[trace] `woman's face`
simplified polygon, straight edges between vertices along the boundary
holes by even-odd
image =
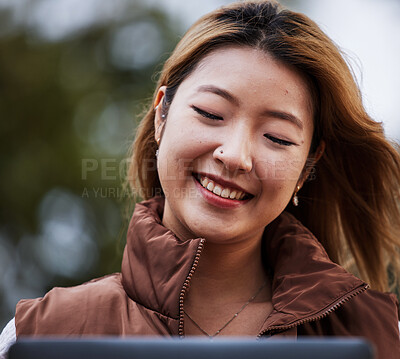
[[[166,198],[163,223],[182,239],[201,237],[213,242],[224,243],[233,243],[249,239],[260,239],[265,227],[281,213],[291,199],[297,184],[302,185],[303,171],[310,147],[313,131],[313,113],[309,89],[303,76],[294,69],[276,60],[259,50],[245,47],[227,47],[213,52],[204,58],[190,75],[181,83],[170,106],[167,120],[161,119],[161,107],[157,110],[155,123],[157,140],[161,136],[158,159],[158,173]],[[166,88],[161,88],[158,97],[160,102]]]

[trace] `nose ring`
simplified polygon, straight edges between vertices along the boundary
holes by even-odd
[[[222,149],[219,151],[221,155],[222,153],[223,155],[223,150]]]

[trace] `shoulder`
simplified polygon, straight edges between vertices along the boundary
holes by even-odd
[[[46,331],[53,334],[68,334],[68,332],[76,332],[76,328],[68,328],[68,324],[81,327],[87,326],[88,321],[95,320],[99,317],[107,317],[112,316],[111,310],[117,305],[126,300],[126,295],[121,283],[121,275],[118,273],[95,279],[78,286],[65,288],[57,287],[49,291],[45,296],[41,298],[22,300],[17,304],[16,313],[16,324],[17,336],[27,334],[47,334]],[[63,323],[63,333],[58,333],[56,328],[60,327],[59,323]]]
[[[327,316],[315,322],[306,323],[300,330],[301,333],[304,330],[307,335],[357,336],[367,338],[375,347],[378,354],[377,358],[398,358],[400,355],[399,312],[398,301],[394,294],[384,293],[370,289],[355,296],[347,301]]]
[[[374,290],[370,289],[354,297],[352,301],[349,301],[349,305],[351,305],[351,310],[356,310],[354,309],[359,308],[360,314],[364,312],[364,315],[376,317],[379,314],[385,315],[385,318],[392,319],[397,322],[399,318],[398,308],[399,304],[396,296],[392,293],[384,293]]]
[[[72,287],[55,287],[47,293],[44,297],[33,299],[25,299],[20,301],[17,305],[17,313],[22,309],[28,309],[36,305],[49,306],[54,305],[66,307],[81,306],[85,304],[83,300],[88,299],[88,297],[96,296],[96,301],[107,301],[115,295],[120,293],[123,290],[121,282],[121,276],[118,272],[114,274],[108,275],[103,277],[94,279],[80,285]]]
[[[384,293],[373,290],[368,290],[354,298],[337,310],[332,319],[334,321],[340,319],[346,330],[350,335],[366,337],[374,345],[378,354],[377,358],[387,359],[400,357],[399,315],[399,310],[397,298],[394,294]],[[342,327],[339,331],[344,331]]]
[[[363,334],[367,336],[372,336],[379,337],[380,334],[384,334],[387,338],[391,336],[398,341],[399,337],[399,331],[398,327],[399,317],[399,313],[398,300],[394,294],[378,292],[370,289],[356,296],[347,303],[337,310],[336,316],[340,316],[344,319],[348,318],[347,325],[353,332]]]

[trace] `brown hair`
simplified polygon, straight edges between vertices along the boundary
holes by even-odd
[[[363,107],[360,93],[349,68],[338,49],[313,21],[304,15],[281,8],[275,1],[243,1],[224,7],[204,16],[193,25],[181,40],[163,67],[154,96],[154,101],[159,86],[168,87],[162,104],[165,115],[179,86],[204,56],[221,47],[232,45],[253,47],[265,51],[284,63],[294,66],[304,74],[312,84],[314,101],[314,136],[310,153],[314,152],[322,138],[326,144],[325,152],[311,176],[316,177],[305,183],[299,195],[301,205],[296,208],[289,204],[286,210],[290,211],[310,229],[323,244],[332,260],[346,267],[370,283],[373,288],[384,291],[389,288],[388,272],[394,276],[399,270],[400,213],[399,208],[400,157],[394,146],[385,138],[381,124],[372,120]],[[154,110],[151,105],[139,126],[132,148],[132,156],[128,174],[131,187],[145,199],[163,193],[155,166],[156,142],[154,138]],[[390,281],[393,285],[398,282],[397,278]]]

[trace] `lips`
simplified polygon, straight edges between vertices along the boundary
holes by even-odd
[[[224,183],[226,181],[216,179],[212,179],[206,175],[194,174],[194,176],[201,186],[214,194],[225,199],[238,200],[244,200],[249,199],[253,196],[251,194],[237,188],[233,188],[233,186],[230,186]]]

